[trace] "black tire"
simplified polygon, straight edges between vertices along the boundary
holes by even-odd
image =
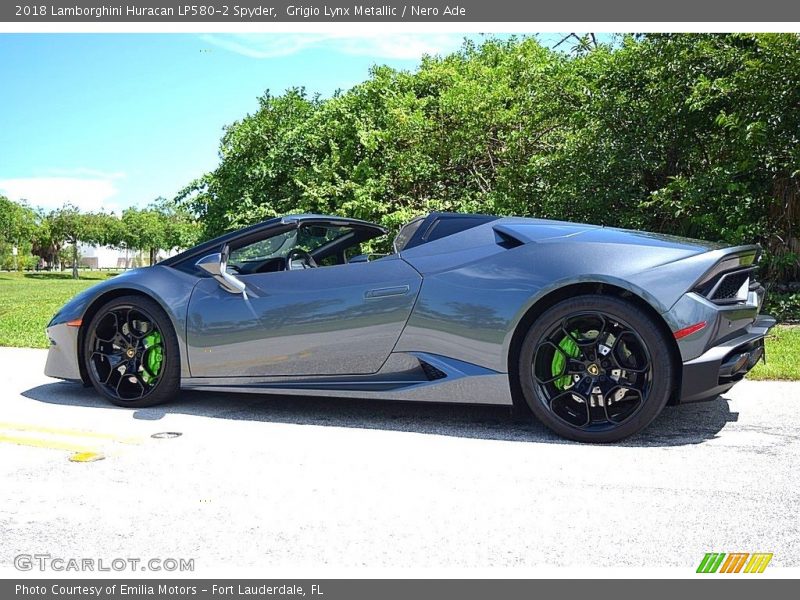
[[[560,436],[580,442],[608,443],[618,441],[641,431],[663,410],[673,390],[674,368],[670,352],[663,333],[651,317],[634,304],[618,297],[598,295],[582,295],[562,301],[548,309],[532,324],[523,341],[518,362],[519,384],[526,403],[541,422]]]
[[[127,295],[110,300],[99,309],[89,323],[84,335],[83,356],[85,368],[93,387],[103,396],[117,406],[133,408],[144,408],[170,401],[176,397],[180,386],[180,364],[178,340],[169,318],[159,304],[149,298],[138,295]],[[158,352],[156,362],[148,363],[149,355]],[[157,343],[148,346],[146,341],[154,341],[153,333],[158,333]],[[145,370],[146,364],[158,364],[158,369]],[[110,335],[115,326],[118,332]]]

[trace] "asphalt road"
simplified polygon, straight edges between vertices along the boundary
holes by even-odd
[[[800,455],[800,383],[743,381],[725,399],[668,410],[642,435],[615,446],[580,445],[560,440],[537,423],[516,424],[505,408],[194,393],[169,406],[140,410],[116,409],[82,386],[53,381],[42,374],[46,351],[0,348],[0,533],[0,568],[8,570],[19,553],[72,557],[194,558],[197,574],[228,568],[253,568],[260,577],[275,568],[419,568],[664,566],[694,569],[706,551],[773,552],[775,567],[800,567],[798,466]],[[93,462],[71,462],[76,452],[105,457]],[[152,433],[179,432],[181,437],[154,440]]]

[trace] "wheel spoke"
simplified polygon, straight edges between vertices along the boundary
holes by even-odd
[[[605,387],[604,383],[595,379],[591,379],[588,385],[588,391],[586,395],[589,403],[589,414],[593,423],[601,423],[606,421],[605,400],[603,389]]]
[[[92,358],[98,356],[108,361],[111,369],[117,368],[119,364],[125,360],[124,354],[120,353],[105,353],[96,351],[92,353]]]
[[[591,392],[592,382],[593,382],[592,377],[587,375],[583,375],[578,379],[576,380],[572,388],[576,392],[587,398]]]
[[[627,373],[642,374],[648,372],[650,368],[649,364],[641,368],[623,367],[622,370]]]
[[[581,374],[584,370],[584,364],[578,360],[572,359],[568,359],[565,374]]]
[[[121,332],[125,340],[130,344],[135,344],[135,337],[133,333],[133,327],[132,323],[131,316],[132,309],[128,309],[126,313],[125,320]]]
[[[143,381],[139,373],[138,372],[133,375],[141,389],[139,396],[141,398],[146,392],[150,387],[147,383]]]
[[[115,391],[118,397],[122,398],[122,397],[119,390],[120,385],[124,382],[125,378],[125,376],[124,372],[119,374],[121,375],[120,376],[115,387]]]
[[[610,380],[620,385],[637,389],[643,386],[646,382],[646,372],[631,371],[629,370],[613,369],[611,372]]]
[[[600,361],[604,361],[608,362],[613,359],[613,355],[614,347],[618,339],[619,338],[609,331],[605,331],[604,337],[598,336],[596,346],[595,344],[596,359]],[[612,337],[613,341],[609,342]]]

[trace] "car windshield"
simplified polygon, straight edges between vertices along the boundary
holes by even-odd
[[[284,258],[293,250],[301,250],[311,254],[330,243],[334,242],[353,232],[353,228],[346,226],[323,226],[308,225],[277,234],[231,251],[228,264],[241,269],[248,263],[260,263],[275,258]]]
[[[232,251],[228,260],[228,264],[239,266],[247,262],[256,261],[260,261],[279,256],[285,256],[291,249],[295,247],[298,234],[298,230],[294,229],[256,242]]]

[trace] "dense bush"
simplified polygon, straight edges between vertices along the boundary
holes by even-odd
[[[38,261],[37,257],[31,254],[31,247],[30,243],[22,243],[17,249],[17,256],[14,256],[11,244],[0,241],[0,270],[4,270],[8,271],[15,270],[23,270],[35,268]]]
[[[798,278],[800,210],[800,37],[793,34],[683,34],[624,37],[616,44],[570,55],[546,49],[533,39],[491,40],[478,46],[468,43],[451,56],[426,58],[414,73],[376,66],[367,81],[325,100],[297,89],[261,98],[259,110],[228,127],[221,142],[219,167],[187,187],[181,197],[202,217],[206,237],[275,215],[296,212],[336,213],[376,220],[393,229],[414,214],[436,209],[544,216],[647,229],[735,243],[759,241],[768,249],[768,278]]]
[[[761,311],[776,318],[779,322],[790,323],[800,323],[800,292],[791,292],[787,293],[775,292],[771,292],[767,294],[764,306]]]

